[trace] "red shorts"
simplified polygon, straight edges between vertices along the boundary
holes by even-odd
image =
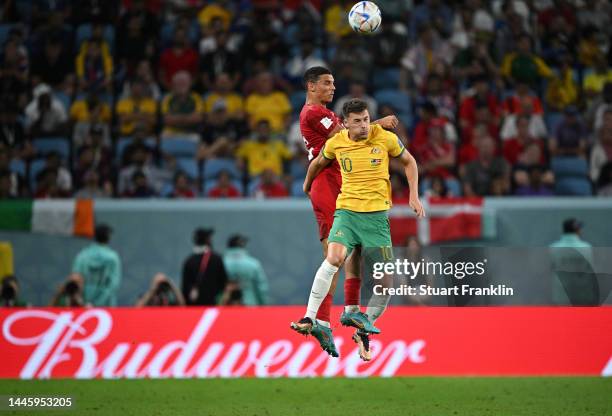
[[[333,218],[336,207],[336,200],[340,192],[342,180],[340,172],[332,167],[328,167],[319,173],[312,183],[310,198],[318,225],[319,229],[319,234],[320,240],[327,239],[333,223]]]

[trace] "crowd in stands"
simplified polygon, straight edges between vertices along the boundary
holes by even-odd
[[[372,119],[395,113],[401,122],[396,131],[419,162],[423,193],[437,196],[566,195],[612,195],[612,6],[601,0],[376,1],[384,14],[380,31],[372,37],[353,33],[345,20],[353,1],[299,1],[109,0],[51,1],[7,0],[0,8],[0,198],[111,198],[219,198],[304,196],[301,190],[308,160],[297,122],[305,98],[301,78],[306,68],[321,64],[333,70],[336,86],[334,109],[353,96],[367,100]],[[394,200],[407,199],[407,184],[400,168],[392,165]]]

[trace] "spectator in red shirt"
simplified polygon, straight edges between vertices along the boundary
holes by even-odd
[[[173,190],[169,197],[172,198],[195,198],[195,193],[191,187],[189,177],[183,172],[179,172],[174,176]]]
[[[512,95],[505,100],[503,106],[505,115],[512,114],[520,114],[528,112],[532,114],[543,114],[543,107],[541,101],[538,96],[532,93],[527,83],[517,83],[515,94]]]
[[[488,80],[486,76],[482,75],[474,78],[472,82],[473,95],[467,97],[462,100],[460,106],[459,111],[460,127],[463,129],[474,126],[477,122],[477,109],[484,106],[488,108],[493,123],[498,124],[501,111],[501,107],[497,98],[490,90]]]
[[[514,137],[503,142],[503,156],[510,165],[516,165],[526,148],[532,143],[536,143],[542,150],[540,161],[543,165],[545,163],[544,150],[542,140],[531,136],[529,130],[530,116],[526,115],[519,115],[516,122],[517,126],[517,135]]]
[[[220,171],[217,182],[215,186],[214,186],[208,191],[207,196],[213,198],[238,198],[241,196],[240,192],[232,183],[230,174],[226,171]]]
[[[256,188],[254,192],[254,196],[260,198],[274,198],[285,197],[289,196],[287,189],[274,173],[271,169],[267,169],[262,172],[260,179],[260,184]]]
[[[435,175],[444,178],[448,178],[453,176],[451,171],[455,162],[455,150],[453,145],[447,141],[444,128],[445,122],[443,119],[437,118],[431,121],[428,131],[428,139],[427,143],[418,154],[419,158],[420,166],[425,174],[429,176]]]
[[[159,63],[160,70],[159,74],[159,78],[166,88],[170,90],[172,77],[179,71],[188,71],[193,77],[197,74],[198,66],[198,53],[190,46],[187,31],[182,28],[178,28],[175,32],[173,46],[165,50],[161,55]]]

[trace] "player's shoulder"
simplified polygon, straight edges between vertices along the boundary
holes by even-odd
[[[330,118],[334,117],[334,113],[329,109],[321,105],[305,104],[302,109],[300,116],[301,119],[311,119],[316,121],[320,121],[316,118],[322,118],[326,117]]]
[[[381,126],[377,124],[374,124],[371,126],[372,130],[372,137],[373,137],[375,141],[385,142],[390,139],[396,140],[397,136],[394,132],[387,130],[386,130]]]

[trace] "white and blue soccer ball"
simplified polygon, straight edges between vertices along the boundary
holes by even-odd
[[[366,34],[375,32],[380,27],[382,19],[381,13],[379,8],[375,3],[368,1],[362,1],[353,5],[348,15],[348,20],[351,27],[355,32]]]

